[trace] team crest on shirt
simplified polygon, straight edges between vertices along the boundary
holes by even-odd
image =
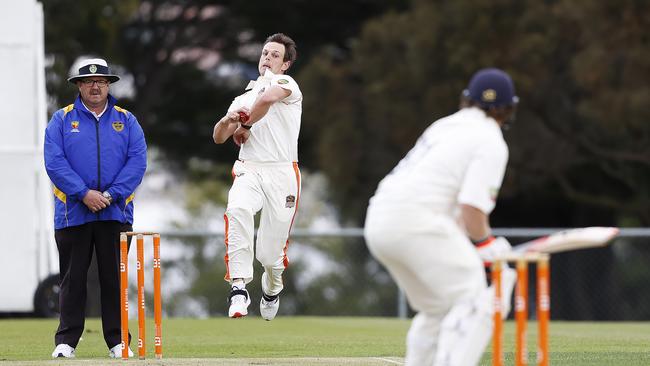
[[[79,126],[79,121],[72,121],[71,124],[71,128],[72,128],[70,132],[77,133],[79,133],[80,132],[78,128]]]
[[[114,121],[112,124],[113,129],[117,132],[121,132],[124,128],[124,123],[120,121]]]
[[[286,198],[286,202],[285,207],[287,208],[291,208],[295,207],[295,203],[296,197],[292,195],[288,195]]]
[[[290,82],[286,79],[280,79],[276,82],[279,84],[287,84]]]

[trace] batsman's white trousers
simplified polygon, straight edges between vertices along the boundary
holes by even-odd
[[[385,266],[399,286],[405,293],[411,307],[418,313],[413,320],[407,336],[406,365],[428,366],[438,364],[436,358],[444,319],[451,309],[483,295],[487,287],[484,268],[476,250],[461,229],[451,217],[443,214],[371,204],[367,212],[364,235],[369,249],[376,259]],[[489,310],[485,310],[482,314],[489,317]],[[483,349],[478,350],[478,358]]]
[[[262,265],[267,275],[262,286],[264,292],[268,295],[276,295],[283,289],[282,274],[288,263],[286,253],[288,246],[290,232],[298,206],[301,186],[301,178],[298,163],[262,163],[237,160],[234,165],[232,171],[234,181],[229,193],[227,209],[224,217],[225,221],[226,267],[225,280],[230,281],[241,277],[248,284],[253,277],[254,239],[254,215],[261,210],[259,226],[255,245],[257,259]]]

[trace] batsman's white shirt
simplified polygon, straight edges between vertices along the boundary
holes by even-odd
[[[504,141],[499,125],[478,108],[465,108],[450,116],[440,119],[427,128],[411,150],[399,163],[380,183],[371,204],[404,207],[418,215],[424,212],[433,212],[454,216],[459,204],[467,204],[475,207],[488,214],[493,210],[498,192],[502,182],[508,158],[508,148]]]
[[[239,160],[235,162],[232,172],[234,181],[229,194],[225,220],[227,250],[225,258],[227,268],[226,279],[243,278],[247,284],[253,279],[254,237],[254,214],[261,210],[255,253],[258,260],[264,268],[266,274],[263,278],[262,289],[268,295],[276,295],[283,289],[282,274],[288,263],[286,255],[289,235],[297,209],[300,195],[301,179],[298,163],[297,145],[301,121],[302,103],[302,94],[296,82],[289,75],[275,75],[268,71],[253,83],[249,84],[252,88],[234,100],[229,109],[231,111],[244,106],[251,108],[257,97],[268,88],[276,85],[292,92],[286,98],[272,104],[266,115],[252,126],[250,138],[240,148]]]
[[[405,293],[412,308],[418,312],[407,337],[406,365],[434,365],[441,323],[452,308],[481,295],[486,290],[486,281],[482,261],[457,220],[459,205],[466,204],[476,207],[488,214],[493,210],[497,194],[503,178],[508,157],[508,150],[498,124],[478,108],[465,108],[450,116],[440,119],[427,128],[413,148],[381,182],[368,207],[364,235],[370,251],[388,270]]]

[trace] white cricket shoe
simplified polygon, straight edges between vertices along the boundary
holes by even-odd
[[[266,295],[266,291],[268,291],[268,276],[265,270],[262,274],[261,282],[262,292],[262,297],[260,301],[260,314],[262,318],[268,321],[273,320],[278,312],[279,306],[279,293],[274,296],[270,296]]]
[[[55,348],[52,354],[53,359],[54,358],[75,358],[75,349],[70,346],[67,344],[58,344]]]
[[[248,313],[247,309],[251,302],[250,297],[246,289],[240,289],[236,287],[232,287],[229,297],[230,306],[229,307],[229,318],[237,318],[246,316]]]
[[[122,344],[120,343],[115,346],[109,350],[109,357],[112,358],[121,358],[122,356]],[[130,347],[129,346],[128,351],[128,356],[133,358],[134,354]]]
[[[268,321],[273,320],[278,312],[279,306],[279,295],[276,295],[274,299],[268,302],[264,297],[268,295],[263,294],[263,295],[260,301],[260,314],[262,318]]]

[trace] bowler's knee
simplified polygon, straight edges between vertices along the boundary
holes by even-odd
[[[240,222],[245,221],[252,220],[254,214],[252,210],[248,208],[242,207],[228,207],[225,213],[226,216],[230,222]]]
[[[263,267],[276,268],[284,268],[284,254],[281,250],[277,253],[272,253],[258,250],[256,256],[257,260],[261,263]]]

